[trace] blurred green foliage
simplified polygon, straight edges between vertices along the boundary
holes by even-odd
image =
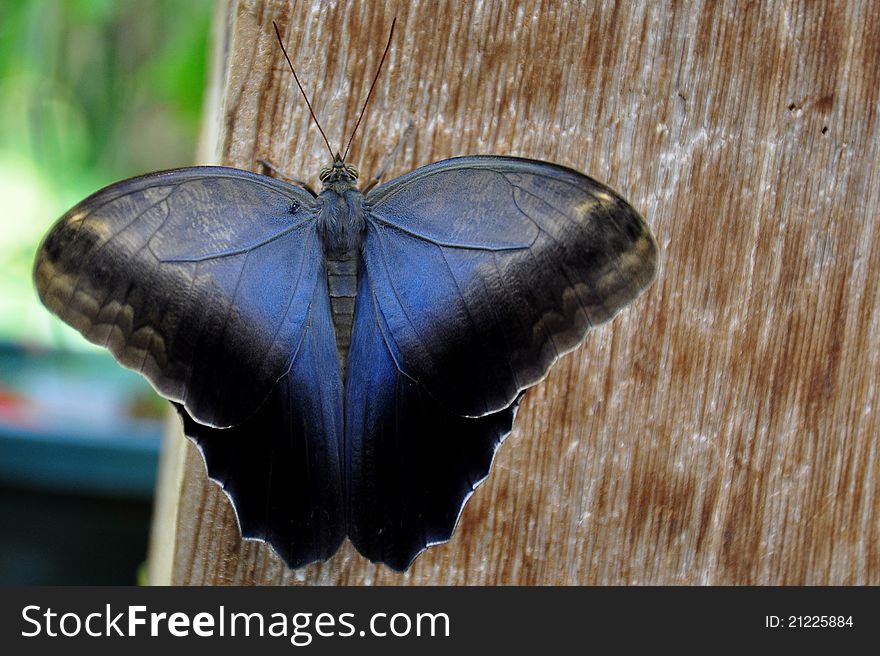
[[[0,222],[0,339],[29,343],[79,345],[85,342],[42,309],[32,288],[31,269],[35,249],[49,225],[74,204],[106,184],[148,171],[191,164],[194,160],[206,74],[207,44],[214,4],[211,0],[3,0],[0,4]]]

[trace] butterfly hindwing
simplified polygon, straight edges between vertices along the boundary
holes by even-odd
[[[309,310],[307,326],[300,344],[296,346],[290,371],[279,380],[257,412],[240,425],[225,429],[214,429],[195,422],[179,407],[186,434],[196,441],[204,457],[209,476],[220,484],[232,500],[243,536],[267,541],[291,568],[332,557],[345,537],[340,451],[343,437],[342,390],[330,313],[326,279],[322,269]]]
[[[458,417],[445,409],[422,387],[403,373],[397,365],[400,353],[388,338],[388,327],[379,309],[371,277],[362,271],[356,306],[346,394],[346,451],[344,469],[346,482],[349,538],[361,553],[375,562],[382,562],[398,570],[405,570],[414,558],[428,546],[449,540],[462,508],[476,486],[487,476],[497,446],[510,431],[517,404],[483,418]]]
[[[608,320],[640,293],[656,275],[656,245],[641,217],[615,192],[586,176],[563,167],[539,161],[487,156],[458,158],[431,164],[383,185],[368,196],[370,211],[364,257],[381,313],[388,326],[388,339],[400,353],[398,367],[451,412],[461,416],[480,416],[507,408],[522,390],[540,380],[557,357],[577,345],[590,327]]]
[[[290,366],[293,347],[301,341],[321,267],[321,250],[313,218],[314,199],[304,191],[281,182],[235,169],[199,167],[146,175],[108,186],[73,208],[49,232],[36,256],[35,277],[38,293],[47,306],[91,341],[107,347],[121,363],[144,374],[163,396],[182,404],[200,424],[231,426],[250,417]]]

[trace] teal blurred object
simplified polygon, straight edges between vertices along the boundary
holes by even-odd
[[[154,483],[163,424],[162,416],[164,403],[154,401],[154,393],[140,376],[121,367],[104,354],[54,351],[33,354],[11,345],[0,346],[0,484],[17,485],[46,490],[130,498],[151,498]]]
[[[89,584],[135,584],[137,569],[146,556],[152,501],[166,402],[159,400],[141,376],[120,367],[105,353],[50,351],[26,351],[14,345],[0,345],[0,510],[6,528],[0,532],[0,585]]]

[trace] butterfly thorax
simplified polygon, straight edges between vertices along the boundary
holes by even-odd
[[[325,255],[346,253],[355,248],[359,249],[363,241],[365,228],[364,211],[364,195],[355,188],[351,187],[347,189],[326,188],[318,195],[318,228]]]
[[[324,253],[340,370],[344,379],[346,375],[355,303],[358,286],[358,273],[361,261],[361,249],[365,235],[364,196],[356,187],[357,172],[354,168],[343,163],[338,157],[333,166],[323,170],[320,177],[325,186],[317,198],[318,210],[318,227]]]
[[[326,256],[346,253],[362,244],[365,229],[364,212],[364,196],[356,187],[358,173],[356,168],[344,162],[337,153],[332,165],[323,169],[319,175],[324,187],[317,199],[318,203],[318,226]]]

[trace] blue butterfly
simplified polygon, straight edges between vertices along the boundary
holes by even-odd
[[[609,320],[652,282],[657,268],[657,245],[640,215],[613,190],[574,170],[546,162],[499,156],[462,157],[436,162],[364,192],[357,188],[357,171],[337,154],[321,175],[322,192],[233,168],[193,167],[145,175],[110,185],[73,207],[47,234],[35,258],[35,281],[42,303],[91,341],[107,347],[120,363],[142,373],[179,410],[186,434],[200,446],[209,474],[233,500],[242,536],[268,541],[291,568],[331,557],[346,537],[368,558],[402,571],[428,546],[449,540],[467,498],[488,474],[494,452],[511,428],[523,391],[543,378],[555,360],[581,343],[588,329]]]

